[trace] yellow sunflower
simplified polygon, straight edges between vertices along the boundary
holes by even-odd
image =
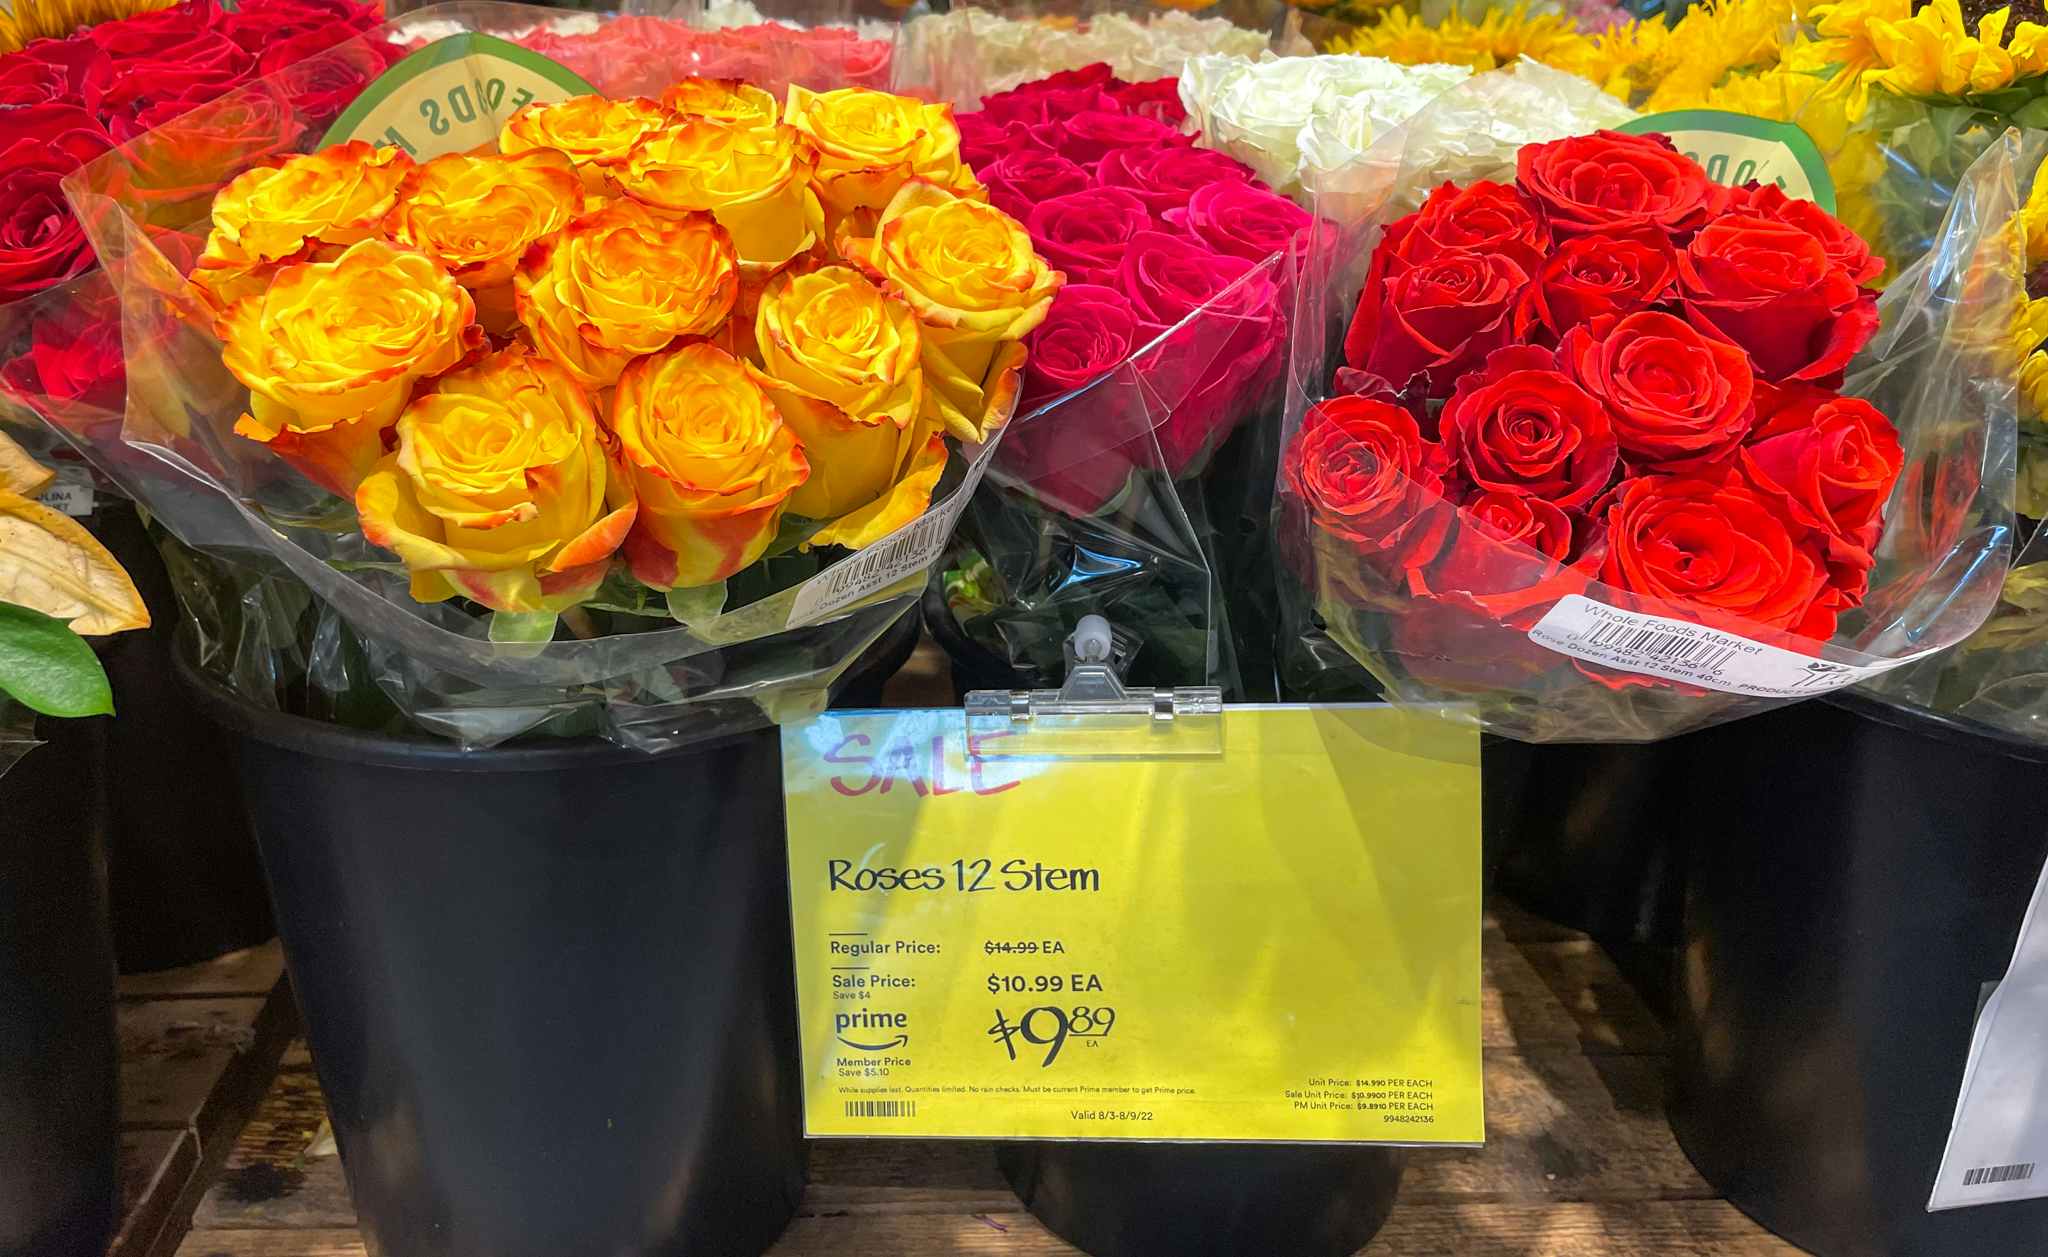
[[[1531,15],[1524,4],[1509,10],[1490,10],[1477,24],[1454,12],[1434,27],[1404,9],[1388,9],[1378,21],[1331,40],[1327,50],[1380,57],[1403,64],[1439,63],[1468,66],[1477,72],[1508,65],[1525,56],[1559,69],[1593,77],[1597,69],[1596,42],[1578,31],[1567,16],[1556,13]]]
[[[1912,98],[1964,98],[1997,92],[2048,73],[2048,26],[2028,20],[2013,24],[2010,6],[1981,16],[1972,34],[1958,0],[1932,0],[1915,12],[1911,0],[1839,0],[1816,5],[1810,12],[1816,35],[1787,51],[1786,64],[1794,69],[1830,73],[1848,100],[1848,114],[1853,120],[1864,116],[1872,89]]]
[[[62,38],[86,27],[171,7],[177,0],[10,0],[9,7],[0,7],[0,55],[18,51],[34,40],[44,38]]]

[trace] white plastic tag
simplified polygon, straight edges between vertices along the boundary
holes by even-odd
[[[2048,926],[2042,922],[2048,894],[2048,872],[2044,872],[2030,903],[2009,970],[1978,1015],[1949,1138],[1928,1206],[1930,1212],[2048,1196],[2048,1095],[2040,1085],[2048,1059]]]
[[[55,471],[55,478],[39,498],[43,504],[71,517],[84,517],[93,514],[96,502],[95,488],[90,470],[78,464],[66,463],[58,466]]]
[[[1795,652],[1687,621],[1618,609],[1577,594],[1561,598],[1527,634],[1536,644],[1565,655],[1618,670],[1657,676],[1711,690],[1759,697],[1796,698],[1825,693],[1854,684],[1914,660],[1920,655],[1863,666],[1845,664]]]
[[[992,440],[978,448],[959,487],[942,506],[807,581],[797,591],[784,627],[793,628],[819,622],[925,569],[938,558],[985,471],[996,444]]]

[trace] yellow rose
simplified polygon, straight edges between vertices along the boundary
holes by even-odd
[[[709,213],[667,215],[624,200],[579,218],[528,252],[514,280],[518,314],[538,348],[567,369],[585,388],[611,387],[632,359],[661,350],[678,337],[711,334],[729,316],[738,287],[737,257],[730,236]]]
[[[622,162],[644,136],[670,123],[671,115],[657,102],[643,98],[608,99],[588,94],[552,104],[530,104],[517,111],[502,128],[499,139],[499,152],[510,155],[541,147],[561,152],[571,159],[589,189],[599,192],[606,187],[606,175]]]
[[[1042,322],[1064,277],[1040,260],[1025,229],[1000,211],[920,180],[904,185],[881,214],[875,238],[843,240],[841,252],[909,304],[921,322],[928,408],[961,441],[979,441],[1004,420],[1020,358],[1019,342]]]
[[[531,244],[554,233],[579,212],[584,190],[569,157],[553,149],[535,149],[511,156],[448,154],[416,167],[400,185],[397,204],[386,218],[385,231],[394,242],[419,250],[442,265],[474,296],[480,321],[495,334],[506,335],[514,328],[513,272]]]
[[[335,261],[292,264],[281,268],[262,293],[236,301],[216,323],[226,368],[251,390],[251,410],[235,424],[236,433],[265,444],[315,482],[347,497],[383,452],[381,433],[395,422],[418,380],[449,370],[482,344],[482,329],[474,323],[471,296],[428,258],[371,238],[348,247]]]
[[[432,391],[415,398],[397,421],[397,451],[381,460],[356,491],[355,500],[365,537],[404,560],[418,601],[437,601],[459,594],[495,610],[519,613],[560,611],[585,599],[601,580],[636,516],[631,481],[610,457],[590,396],[559,366],[516,344],[437,380]]]
[[[751,267],[772,271],[816,245],[823,234],[823,211],[811,181],[808,156],[790,129],[750,130],[698,117],[686,117],[644,138],[617,173],[620,183],[629,196],[651,206],[670,211],[709,211],[731,234],[741,261]]]
[[[859,548],[924,513],[947,458],[943,432],[922,416],[923,375],[920,365],[920,330],[913,312],[849,266],[828,266],[807,272],[785,271],[771,280],[761,297],[753,331],[761,365],[754,375],[803,444],[811,476],[790,498],[790,509],[800,516],[834,522],[813,541]]]
[[[701,117],[749,130],[772,131],[781,119],[781,105],[772,94],[743,80],[690,77],[678,81],[662,93],[661,104],[676,115]]]
[[[949,104],[933,104],[857,86],[817,94],[794,83],[789,87],[784,121],[809,139],[818,154],[816,182],[827,210],[839,217],[863,208],[881,210],[910,178],[921,178],[955,191],[982,195],[980,186],[960,158],[960,136]]]
[[[210,234],[191,279],[222,310],[238,298],[260,291],[277,263],[303,260],[317,245],[346,246],[378,234],[413,163],[402,149],[352,141],[314,153],[291,157],[279,165],[247,170],[224,186],[212,202]]]
[[[694,342],[634,361],[621,376],[612,401],[611,422],[640,500],[639,516],[623,550],[635,576],[654,589],[692,588],[726,579],[759,559],[775,536],[792,492],[805,482],[809,469],[802,446],[768,397],[737,359],[707,342]]]

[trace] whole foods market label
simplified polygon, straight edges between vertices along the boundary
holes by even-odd
[[[2048,1054],[2048,870],[2037,883],[2007,973],[1980,1010],[1967,1056],[1951,1130],[1928,1206],[1931,1212],[2048,1196],[2048,1098],[2042,1095],[2041,1081]],[[1949,1080],[1929,1080],[1931,1086]]]
[[[959,709],[825,715],[782,731],[807,1133],[846,1136],[1433,1143],[1481,1143],[1479,778],[1477,731],[1419,708],[1228,708],[1221,757],[1151,761],[969,757]]]
[[[943,504],[810,579],[796,591],[785,626],[790,629],[820,622],[911,577],[921,577],[939,557],[986,469],[997,444],[991,440],[976,449],[960,486]]]
[[[77,463],[64,462],[56,466],[53,480],[39,497],[43,504],[68,516],[83,517],[92,515],[96,508],[96,488],[90,469]]]
[[[401,59],[373,81],[322,137],[322,147],[354,140],[400,147],[417,160],[493,147],[505,121],[527,103],[551,103],[595,92],[594,87],[564,66],[497,37],[471,32],[444,37]]]
[[[1721,110],[1682,110],[1643,116],[1615,128],[1629,134],[1666,134],[1680,152],[1700,164],[1712,181],[1733,187],[1753,182],[1775,185],[1788,196],[1811,200],[1832,214],[1836,209],[1835,189],[1824,159],[1809,135],[1794,124]]]
[[[1532,641],[1557,653],[1623,671],[1657,676],[1716,691],[1762,697],[1797,698],[1830,692],[1909,663],[1930,651],[1872,665],[1851,665],[1803,654],[1691,622],[1651,614],[1621,610],[1578,594],[1560,599],[1527,634]]]

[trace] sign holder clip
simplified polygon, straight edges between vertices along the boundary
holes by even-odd
[[[1126,688],[1120,675],[1132,648],[1102,616],[1084,615],[1066,642],[1067,677],[1060,690],[972,690],[965,699],[968,756],[972,759],[1145,759],[1221,755],[1224,706],[1220,687]]]

